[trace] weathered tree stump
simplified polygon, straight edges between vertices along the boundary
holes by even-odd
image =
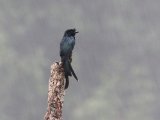
[[[45,120],[62,120],[62,110],[64,99],[65,92],[64,87],[64,79],[65,79],[64,75],[64,71],[62,65],[62,63],[61,62],[57,62],[51,65],[51,75],[49,80],[48,93],[48,106],[47,111],[44,117]]]

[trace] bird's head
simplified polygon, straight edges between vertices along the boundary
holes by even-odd
[[[74,37],[76,33],[78,33],[78,31],[76,31],[75,27],[74,29],[70,29],[66,30],[64,35],[66,36],[70,36],[68,37],[73,36]]]

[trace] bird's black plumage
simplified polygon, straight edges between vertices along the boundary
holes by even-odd
[[[69,76],[72,76],[72,74],[77,81],[78,79],[71,65],[72,57],[72,52],[74,48],[75,44],[75,37],[76,33],[79,33],[75,30],[77,29],[69,29],[65,31],[64,35],[60,44],[60,51],[61,61],[63,64],[65,75],[66,82],[65,83],[65,89],[67,89],[69,85]]]

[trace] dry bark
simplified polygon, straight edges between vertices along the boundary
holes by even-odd
[[[44,117],[45,120],[62,120],[62,108],[64,100],[65,91],[64,90],[64,71],[62,65],[62,63],[61,62],[57,62],[52,65],[51,66],[51,75],[49,80],[48,93],[48,106],[47,111]]]

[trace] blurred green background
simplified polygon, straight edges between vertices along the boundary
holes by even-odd
[[[54,62],[60,60],[59,53],[59,44],[65,30],[69,28],[76,28],[80,32],[76,37],[77,39],[73,57],[73,66],[79,79],[78,83],[71,77],[69,89],[66,92],[63,110],[63,116],[64,120],[148,120],[156,120],[160,119],[160,79],[160,23],[159,25],[160,17],[160,0],[82,0],[0,0],[0,120],[42,120],[45,114],[47,107],[48,80],[50,75],[50,65]]]

